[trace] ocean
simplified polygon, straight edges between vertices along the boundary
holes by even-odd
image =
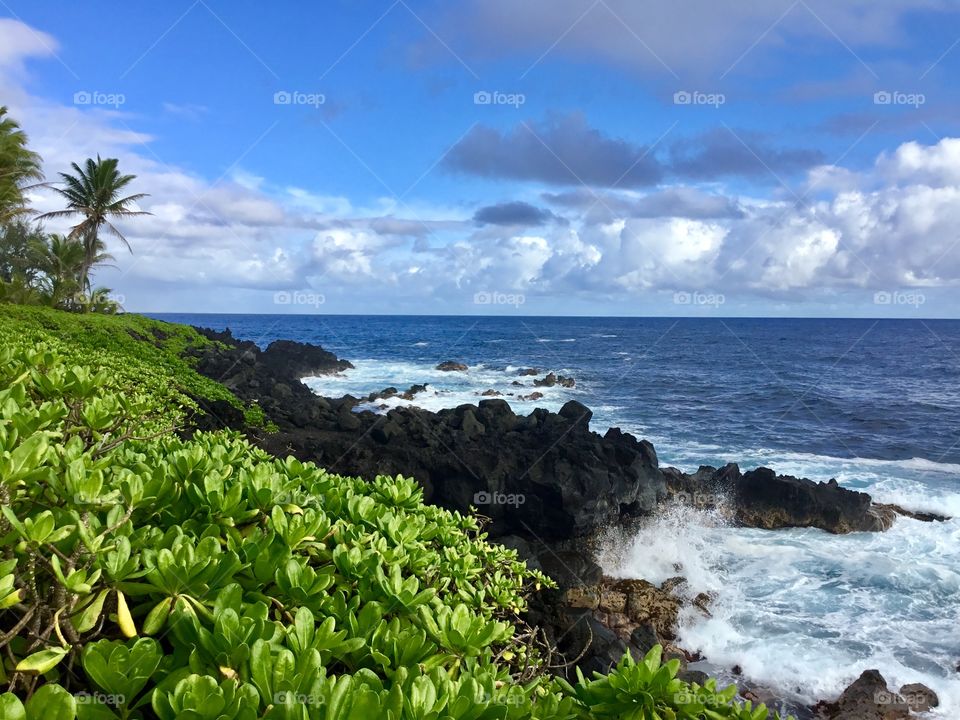
[[[932,717],[960,718],[960,321],[945,320],[461,317],[155,314],[161,319],[223,329],[264,346],[278,338],[317,343],[357,366],[343,375],[306,380],[319,394],[363,396],[386,387],[429,383],[429,392],[417,396],[414,403],[432,410],[477,402],[485,390],[498,390],[519,413],[541,406],[554,410],[573,398],[593,409],[592,428],[601,433],[613,425],[654,442],[661,463],[693,472],[699,465],[738,462],[743,470],[763,465],[782,473],[822,480],[834,478],[845,487],[869,492],[876,500],[957,517],[942,524],[901,518],[887,533],[834,536],[808,528],[770,532],[726,527],[711,515],[687,507],[660,517],[636,537],[612,539],[602,561],[608,573],[659,581],[675,575],[679,565],[695,591],[716,592],[712,618],[685,616],[679,644],[704,653],[712,664],[727,669],[739,665],[746,679],[781,689],[797,703],[834,697],[866,668],[879,668],[892,687],[919,681],[938,691],[942,705]],[[544,397],[522,400],[533,389],[513,386],[520,369],[530,367],[574,376],[576,387],[536,388]],[[434,366],[445,359],[467,363],[467,373],[441,373]]]

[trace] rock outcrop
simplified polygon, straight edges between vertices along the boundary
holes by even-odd
[[[579,402],[569,401],[557,414],[538,409],[527,416],[516,415],[505,400],[491,399],[434,413],[414,408],[396,408],[381,416],[369,411],[353,412],[354,398],[323,399],[319,417],[305,426],[285,427],[260,442],[265,448],[277,454],[291,453],[302,459],[314,460],[334,472],[371,477],[377,474],[402,474],[416,478],[424,487],[426,500],[464,512],[472,505],[491,520],[489,531],[494,537],[510,534],[553,540],[587,536],[612,523],[652,513],[667,491],[652,444],[612,429],[602,436],[589,430],[591,412]]]
[[[320,420],[323,401],[300,381],[302,377],[331,374],[352,368],[352,364],[317,346],[279,339],[262,351],[254,342],[235,340],[229,330],[222,332],[200,329],[202,333],[216,343],[203,349],[188,351],[195,359],[198,372],[221,383],[246,403],[258,403],[272,421],[282,425],[307,426]],[[197,425],[203,429],[243,426],[243,413],[224,401],[210,402],[199,401],[201,409],[205,414],[197,419]]]
[[[812,527],[839,534],[860,531],[883,531],[894,523],[899,507],[873,503],[870,495],[841,487],[835,480],[820,482],[777,474],[769,468],[759,468],[742,474],[736,463],[718,469],[704,465],[696,473],[686,474],[675,468],[662,469],[668,485],[668,494],[672,499],[706,509],[718,509],[732,521],[742,526],[772,529],[795,527]],[[918,514],[910,514],[917,519],[928,519]]]
[[[468,370],[468,366],[462,363],[450,360],[438,364],[435,369],[444,372],[462,372]]]
[[[628,652],[639,659],[657,644],[663,645],[666,656],[679,658],[682,664],[695,660],[673,645],[677,635],[678,614],[685,601],[684,593],[685,581],[681,578],[670,579],[658,586],[645,581],[605,577],[601,569],[583,549],[583,543],[566,541],[548,545],[516,536],[506,536],[498,541],[518,550],[531,566],[541,570],[558,582],[558,589],[542,591],[532,598],[524,619],[544,632],[549,643],[560,651],[567,660],[576,661],[564,670],[572,679],[578,666],[583,672],[606,671]]]
[[[560,387],[571,388],[575,386],[575,378],[565,376],[550,372],[543,378],[534,380],[534,386],[541,387],[551,387],[559,385]]]

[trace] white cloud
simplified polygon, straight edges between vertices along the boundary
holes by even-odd
[[[877,163],[879,168],[891,181],[901,183],[918,183],[937,187],[960,184],[960,138],[944,138],[935,145],[925,146],[915,142],[904,143],[891,155],[882,155]]]
[[[0,68],[6,71],[21,69],[25,59],[32,57],[41,57],[54,55],[58,46],[57,42],[52,36],[36,30],[17,20],[6,18],[0,18]]]

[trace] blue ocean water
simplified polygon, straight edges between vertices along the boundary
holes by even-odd
[[[744,469],[766,464],[780,472],[824,480],[834,477],[845,486],[865,490],[879,500],[960,517],[960,321],[926,320],[746,319],[201,315],[156,315],[159,318],[232,331],[263,346],[279,338],[318,343],[357,365],[341,376],[306,380],[320,394],[361,396],[386,387],[428,382],[431,389],[414,402],[432,409],[477,401],[484,390],[497,390],[521,413],[539,406],[556,409],[573,397],[594,409],[593,429],[617,426],[654,442],[662,464],[689,470],[736,460]],[[941,694],[940,717],[960,716],[960,520],[931,524],[902,519],[888,533],[837,537],[810,530],[766,532],[720,527],[717,519],[690,509],[661,518],[635,538],[611,538],[604,562],[610,572],[663,580],[681,566],[694,591],[708,590],[718,595],[713,619],[689,617],[680,638],[686,647],[702,649],[711,661],[727,668],[739,664],[752,680],[773,684],[808,702],[837,693],[863,669],[878,666],[892,683],[925,682]],[[576,388],[534,388],[517,370],[528,367],[575,376]],[[468,363],[468,373],[439,373],[433,366],[447,359]],[[535,391],[544,393],[536,401],[518,398]]]

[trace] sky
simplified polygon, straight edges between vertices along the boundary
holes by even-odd
[[[47,180],[95,155],[120,158],[121,170],[138,175],[130,191],[150,193],[139,205],[152,214],[119,224],[134,252],[107,238],[116,263],[96,271],[95,284],[111,287],[128,311],[183,312],[912,317],[959,317],[960,270],[960,4],[953,0],[683,0],[463,0],[459,3],[405,0],[328,0],[322,3],[187,0],[147,3],[0,0],[0,97],[42,155]],[[54,193],[36,188],[30,201],[41,212],[60,208]]]

